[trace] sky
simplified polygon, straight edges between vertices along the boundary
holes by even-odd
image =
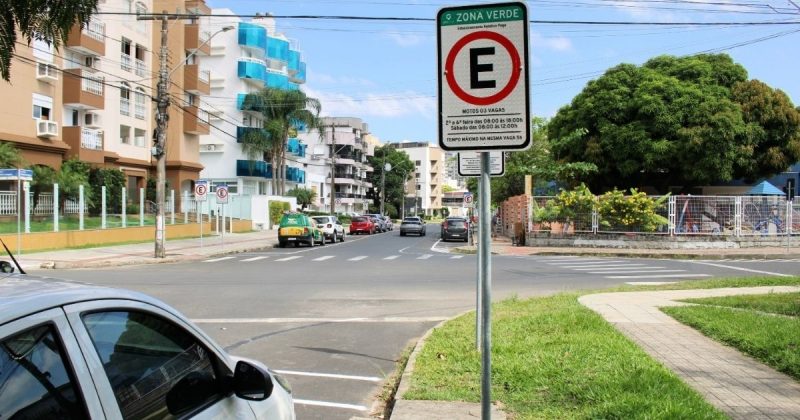
[[[726,53],[748,70],[749,75],[785,92],[797,107],[800,101],[800,0],[627,0],[526,0],[530,20],[563,21],[606,21],[636,23],[647,22],[663,25],[607,25],[531,23],[529,29],[530,96],[532,116],[550,118],[584,88],[587,82],[602,75],[607,69],[622,63],[641,64],[653,57],[665,54],[680,56],[702,53]],[[206,0],[212,8],[226,7],[238,14],[272,13],[276,18],[277,30],[297,44],[307,65],[307,82],[301,88],[309,96],[321,100],[323,116],[360,118],[369,125],[370,132],[385,142],[416,141],[438,143],[438,126],[436,14],[441,7],[486,3],[430,0]],[[431,19],[427,21],[369,21],[342,19],[292,19],[279,17],[290,15],[392,17]],[[794,22],[798,24],[693,26],[704,22]]]

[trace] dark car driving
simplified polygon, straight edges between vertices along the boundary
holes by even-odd
[[[442,223],[441,232],[441,237],[442,241],[455,240],[461,240],[467,243],[469,232],[469,224],[467,218],[453,217],[449,217]]]

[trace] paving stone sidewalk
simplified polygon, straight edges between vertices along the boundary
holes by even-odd
[[[666,291],[608,293],[586,295],[579,298],[580,302],[598,313],[652,356],[663,363],[702,395],[713,405],[734,419],[800,419],[800,383],[747,356],[732,348],[718,343],[706,337],[697,331],[678,322],[660,311],[658,307],[687,305],[676,300],[695,298],[741,294],[783,293],[800,291],[800,287],[784,286]]]

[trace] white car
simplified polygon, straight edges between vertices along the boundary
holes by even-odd
[[[152,297],[130,291],[9,273],[7,262],[0,271],[0,418],[116,419],[131,418],[264,419],[294,420],[295,416],[290,388],[284,379],[258,362],[229,355],[200,329],[176,310]]]
[[[326,238],[331,240],[334,244],[337,240],[343,242],[345,239],[345,231],[343,226],[336,216],[325,215],[327,216],[313,216],[312,218],[317,224],[317,226]]]

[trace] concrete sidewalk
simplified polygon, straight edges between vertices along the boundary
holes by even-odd
[[[734,419],[800,419],[800,383],[752,358],[744,355],[737,350],[719,343],[684,325],[663,313],[657,308],[668,306],[689,305],[676,300],[728,295],[798,292],[800,287],[784,286],[638,292],[609,293],[586,295],[579,298],[579,302],[597,312],[654,358],[660,361],[706,398],[707,401]]]

